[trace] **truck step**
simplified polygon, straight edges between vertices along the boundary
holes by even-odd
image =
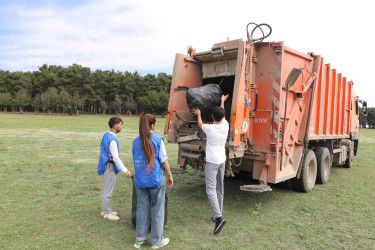
[[[263,184],[258,184],[256,185],[246,185],[240,186],[240,189],[241,191],[245,191],[257,193],[261,193],[267,191],[272,191],[271,187],[269,185]]]

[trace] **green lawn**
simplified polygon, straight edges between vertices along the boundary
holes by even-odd
[[[110,116],[69,116],[1,113],[0,121],[0,249],[21,248],[127,249],[131,248],[135,238],[135,231],[131,223],[131,202],[132,186],[131,181],[118,174],[116,187],[112,200],[112,208],[120,213],[121,220],[116,222],[104,220],[100,217],[102,180],[96,173],[101,137],[108,129],[107,123]],[[225,179],[224,215],[228,222],[219,235],[213,236],[214,225],[210,220],[210,207],[206,197],[203,173],[190,169],[187,174],[174,175],[175,186],[169,190],[168,219],[164,234],[172,240],[166,249],[295,249],[318,248],[372,249],[375,245],[375,130],[362,130],[360,134],[360,146],[358,155],[351,170],[335,166],[332,170],[330,180],[326,185],[317,185],[311,193],[306,194],[287,189],[279,185],[272,185],[273,191],[260,194],[239,191],[239,186],[249,182],[239,178]],[[122,117],[124,121],[123,131],[119,135],[121,157],[125,164],[133,172],[131,161],[131,143],[138,133],[138,117]],[[165,143],[172,167],[177,167],[177,145]],[[166,120],[158,117],[156,132],[162,134]]]

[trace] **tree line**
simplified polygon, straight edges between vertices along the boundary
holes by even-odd
[[[51,114],[52,112],[73,113],[83,112],[88,113],[138,113],[142,111],[161,114],[167,110],[172,76],[165,73],[149,74],[142,76],[137,72],[132,73],[127,71],[123,72],[111,70],[97,70],[93,71],[89,68],[76,64],[66,67],[45,64],[37,69],[39,71],[27,72],[12,72],[0,70],[0,106],[4,112],[11,111],[15,112],[32,111],[38,112],[42,111]]]

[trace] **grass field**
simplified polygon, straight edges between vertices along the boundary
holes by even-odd
[[[122,175],[117,175],[117,182],[112,201],[112,208],[120,213],[121,220],[117,222],[104,220],[100,217],[102,177],[97,175],[96,170],[101,137],[108,129],[107,122],[110,116],[56,116],[25,114],[0,114],[0,249],[18,248],[101,249],[131,249],[135,238],[135,231],[131,223],[131,203],[132,183]],[[326,185],[317,185],[311,193],[306,194],[287,189],[279,185],[272,185],[273,191],[260,194],[239,191],[239,186],[248,183],[245,179],[225,179],[224,215],[228,222],[219,235],[213,236],[214,225],[210,220],[210,207],[206,197],[203,173],[190,169],[187,174],[174,175],[175,185],[172,189],[168,189],[169,200],[168,207],[168,222],[165,228],[165,236],[172,239],[166,249],[307,249],[313,248],[344,249],[375,249],[375,130],[361,130],[359,152],[352,169],[337,167],[332,168],[330,180]],[[121,158],[133,173],[131,162],[131,143],[138,133],[138,117],[122,117],[124,121],[124,129],[119,135]],[[165,143],[172,167],[177,167],[177,145]],[[158,117],[156,129],[158,134],[162,134],[165,120]]]

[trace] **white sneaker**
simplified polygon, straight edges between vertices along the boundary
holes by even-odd
[[[106,214],[102,217],[105,219],[111,220],[114,221],[118,221],[120,219],[117,215],[111,214]]]
[[[134,244],[134,248],[141,248],[141,246],[146,243],[147,243],[147,240],[142,240],[140,241],[136,241]]]
[[[169,242],[169,238],[165,238],[165,237],[157,244],[152,246],[152,249],[157,249],[167,245]]]
[[[118,213],[114,211],[112,211],[112,214],[118,216]],[[102,217],[106,214],[105,213],[104,211],[101,211],[101,215]]]

